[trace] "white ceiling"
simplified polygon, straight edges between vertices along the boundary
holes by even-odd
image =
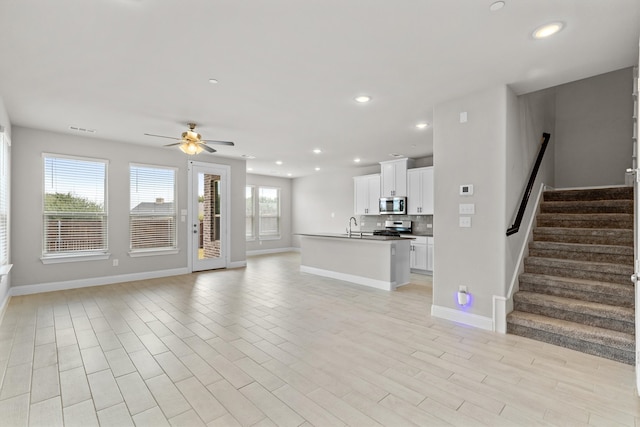
[[[295,177],[312,174],[316,165],[324,171],[351,166],[355,157],[361,157],[363,166],[391,159],[390,152],[418,158],[432,154],[433,129],[417,130],[416,122],[431,122],[433,107],[441,102],[497,84],[509,84],[518,95],[637,64],[640,29],[640,0],[507,0],[504,8],[494,13],[488,9],[493,0],[125,0],[0,0],[0,92],[14,125],[71,133],[70,126],[97,130],[91,137],[159,147],[172,141],[142,135],[148,133],[177,136],[194,120],[203,138],[235,141],[236,147],[214,147],[224,157],[256,156],[246,164],[255,173]],[[531,33],[538,25],[559,20],[566,24],[564,30],[548,40],[532,40]],[[352,99],[362,93],[374,98],[363,106]],[[322,154],[312,154],[314,148],[322,149]],[[211,78],[219,79],[216,85],[207,82]]]

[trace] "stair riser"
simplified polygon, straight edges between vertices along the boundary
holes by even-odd
[[[541,213],[577,214],[633,214],[633,204],[624,202],[624,205],[611,205],[589,206],[584,206],[580,205],[576,206],[564,205],[558,205],[551,203],[546,203],[542,202],[540,208]]]
[[[629,321],[625,321],[617,319],[611,319],[587,313],[582,313],[565,310],[560,309],[556,307],[550,307],[522,302],[515,300],[514,310],[542,315],[549,317],[607,329],[630,334],[634,334],[635,329],[633,319]]]
[[[532,339],[545,342],[556,345],[620,362],[631,365],[635,365],[635,348],[623,349],[614,348],[599,344],[590,343],[577,339],[519,325],[515,325],[507,322],[507,333],[518,335]]]
[[[596,189],[579,190],[557,191],[544,192],[543,197],[544,201],[583,201],[606,200],[633,200],[633,187],[620,187],[618,188]]]
[[[633,219],[631,216],[628,218],[613,218],[609,220],[593,219],[586,219],[578,215],[577,214],[575,219],[561,219],[552,217],[538,217],[536,222],[538,227],[575,228],[608,229],[633,229]]]
[[[530,273],[572,278],[576,278],[590,280],[616,283],[624,285],[630,283],[630,274],[617,274],[604,272],[581,270],[567,268],[532,265],[527,265],[525,261],[525,272]]]
[[[530,256],[549,258],[573,260],[578,261],[600,262],[616,264],[629,265],[633,265],[633,255],[623,255],[578,251],[568,251],[550,250],[533,248],[528,251]]]
[[[609,235],[584,235],[562,234],[553,234],[541,232],[534,229],[534,241],[585,244],[591,244],[602,245],[606,244],[633,247],[633,232],[613,232]]]
[[[629,292],[625,295],[618,295],[587,291],[578,289],[572,289],[555,286],[551,284],[545,284],[531,283],[521,280],[518,288],[522,291],[527,291],[556,296],[576,299],[578,300],[594,302],[612,305],[620,307],[633,308],[634,304],[633,288],[629,286]]]

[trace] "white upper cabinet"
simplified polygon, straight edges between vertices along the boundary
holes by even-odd
[[[408,214],[413,215],[433,215],[434,211],[434,202],[433,167],[423,167],[421,168],[409,169],[407,173],[408,201],[407,199]]]
[[[413,159],[404,158],[395,160],[380,162],[381,166],[381,197],[407,197],[407,172],[410,167],[413,166]]]
[[[380,174],[373,174],[371,175],[367,175],[354,177],[354,213],[357,215],[378,215],[379,211],[379,206],[378,202],[380,197]]]

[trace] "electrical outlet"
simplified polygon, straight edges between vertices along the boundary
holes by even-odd
[[[113,259],[113,266],[115,267],[119,266],[119,260],[117,259]]]

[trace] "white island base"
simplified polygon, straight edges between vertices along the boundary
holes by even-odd
[[[348,237],[340,235],[315,235],[303,234],[301,238],[301,264],[300,271],[307,273],[328,277],[384,290],[394,290],[398,287],[410,283],[410,239],[360,238]]]

